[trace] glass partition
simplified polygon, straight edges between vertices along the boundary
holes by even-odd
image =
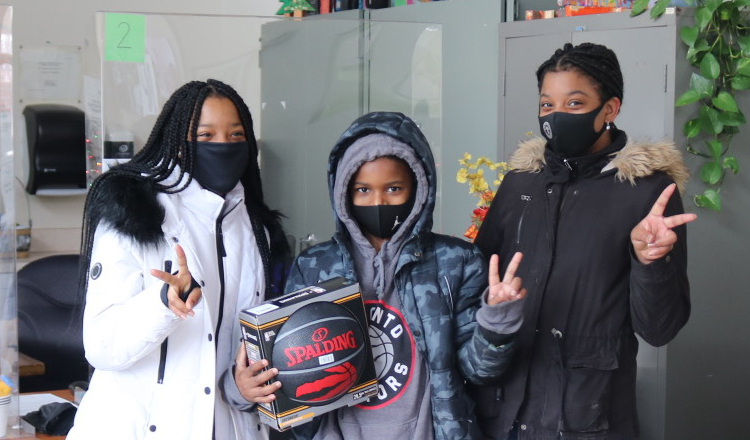
[[[258,117],[260,113],[260,80],[259,61],[261,24],[277,19],[270,17],[170,14],[123,14],[111,12],[96,13],[94,28],[86,42],[86,63],[84,72],[85,109],[87,117],[88,161],[88,184],[109,166],[124,160],[145,143],[161,108],[168,98],[178,87],[192,80],[218,79],[232,85],[246,101],[255,119],[256,136],[260,135]]]
[[[13,101],[12,48],[12,6],[0,5],[0,438],[23,438],[34,433],[28,434],[20,426],[18,395],[19,391],[19,361],[17,323],[16,259],[17,242],[16,235],[15,182],[13,153],[12,110]]]

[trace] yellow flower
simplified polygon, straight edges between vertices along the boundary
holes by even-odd
[[[456,175],[456,181],[460,183],[468,183],[469,187],[469,193],[477,197],[478,201],[476,205],[479,208],[488,208],[492,202],[496,193],[496,190],[503,180],[505,173],[510,169],[506,162],[495,162],[484,156],[477,158],[474,162],[471,153],[464,153],[463,157],[457,161],[461,166]],[[476,232],[481,225],[484,216],[479,217],[473,214],[472,219],[472,227],[473,234],[467,234],[467,237],[473,239],[472,235],[476,235]],[[492,181],[493,188],[492,189],[486,179],[483,167],[487,168],[495,174],[497,178]],[[476,170],[474,173],[468,170]]]
[[[467,181],[468,176],[468,172],[465,168],[461,168],[457,173],[456,178],[457,182],[460,183],[466,183]]]

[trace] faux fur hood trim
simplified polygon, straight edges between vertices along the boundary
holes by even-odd
[[[629,139],[624,147],[619,151],[613,154],[611,162],[604,168],[608,169],[617,168],[616,178],[620,181],[628,181],[633,185],[637,184],[635,179],[648,176],[659,171],[666,173],[676,183],[681,195],[689,179],[690,173],[684,162],[682,154],[673,143],[668,141],[650,142],[633,141]],[[534,138],[529,140],[521,142],[518,149],[513,153],[509,164],[511,168],[519,172],[540,172],[546,164],[544,155],[547,142],[541,138]]]
[[[98,219],[95,225],[106,224],[118,232],[144,245],[155,245],[160,243],[163,239],[162,225],[165,218],[165,212],[164,208],[157,199],[157,191],[153,182],[125,176],[111,176],[110,178],[102,182],[96,197],[91,203],[87,214],[93,219]]]

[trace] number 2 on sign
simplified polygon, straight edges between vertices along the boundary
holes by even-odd
[[[121,14],[107,13],[105,17],[105,48],[104,61],[143,63],[145,61],[146,41],[146,37],[145,16],[133,14]]]
[[[130,25],[126,22],[121,22],[118,26],[118,28],[125,28],[124,33],[123,31],[122,37],[117,45],[118,50],[119,49],[132,49],[132,46],[128,45],[125,44],[125,40],[126,40],[131,29]]]

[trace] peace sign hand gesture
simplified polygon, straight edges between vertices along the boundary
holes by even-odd
[[[187,261],[184,251],[179,244],[175,244],[175,252],[177,257],[178,269],[177,274],[173,275],[167,272],[155,269],[150,270],[150,274],[169,285],[167,294],[168,306],[176,315],[183,319],[188,316],[194,316],[193,308],[200,300],[202,296],[201,289],[193,284],[192,276],[187,266]],[[187,298],[182,299],[187,293]]]
[[[489,269],[489,291],[487,299],[488,305],[493,306],[503,302],[511,301],[523,298],[527,295],[527,289],[522,287],[522,279],[515,276],[517,270],[523,257],[522,252],[516,252],[508,266],[501,282],[499,275],[499,259],[498,255],[492,255],[490,260]]]
[[[676,185],[673,183],[665,188],[646,217],[637,225],[633,229],[630,235],[633,248],[638,259],[643,264],[648,264],[663,257],[671,251],[678,238],[672,229],[697,219],[697,215],[692,213],[675,215],[670,217],[663,216],[667,204],[675,189]]]

